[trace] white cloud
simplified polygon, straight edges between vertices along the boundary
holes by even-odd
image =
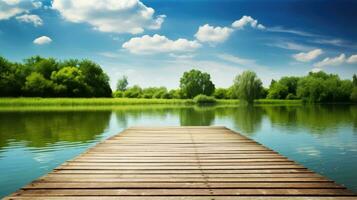
[[[230,36],[233,31],[233,29],[226,27],[218,27],[220,26],[215,27],[208,25],[210,24],[206,24],[204,25],[199,27],[199,28],[195,36],[199,41],[203,42],[207,42],[216,43],[223,42]]]
[[[170,53],[169,56],[170,56],[177,59],[191,59],[195,57],[195,55],[193,54],[180,54]]]
[[[345,54],[341,54],[337,57],[333,57],[333,58],[328,57],[323,60],[319,62],[314,65],[316,67],[332,66],[336,66],[342,64],[346,61],[346,57]]]
[[[223,60],[237,64],[248,67],[251,65],[256,65],[255,60],[242,58],[237,56],[235,56],[228,54],[219,54],[218,57]]]
[[[33,24],[35,27],[44,25],[42,20],[38,15],[34,15],[24,14],[25,15],[17,16],[16,18],[18,21],[28,23],[33,23]]]
[[[25,12],[25,9],[22,8],[17,5],[21,2],[17,1],[11,0],[2,0],[4,1],[0,1],[0,20],[6,20],[18,14]]]
[[[269,43],[266,45],[276,47],[284,49],[292,50],[305,51],[309,51],[313,49],[313,47],[305,45],[292,42],[276,41],[272,43]]]
[[[42,3],[41,1],[33,1],[32,4],[35,8],[41,8],[43,4]]]
[[[303,52],[296,54],[293,55],[293,58],[298,61],[303,62],[308,62],[316,58],[324,52],[320,49],[315,49],[305,53]]]
[[[348,63],[352,64],[357,63],[357,54],[353,55],[352,55],[347,59],[347,63]]]
[[[32,9],[40,8],[38,6],[38,1],[20,0],[0,0],[0,20],[7,20],[15,16],[20,14],[27,13]]]
[[[9,5],[15,5],[20,3],[20,0],[1,0],[4,2]]]
[[[146,29],[159,29],[164,20],[165,15],[154,16],[155,10],[152,8],[146,6],[139,0],[103,0],[99,1],[95,0],[53,0],[52,8],[58,10],[64,19],[76,23],[87,23],[94,27],[94,29],[104,32],[125,33],[130,33],[135,34],[142,33]]]
[[[302,36],[309,37],[313,37],[320,36],[312,33],[311,33],[303,31],[291,29],[287,29],[279,26],[275,27],[273,27],[267,28],[267,31],[273,32],[286,33]]]
[[[311,72],[316,73],[322,71],[324,71],[320,68],[313,68],[311,71]]]
[[[52,39],[46,36],[42,36],[37,38],[33,41],[34,44],[41,45],[48,44],[52,42]]]
[[[249,25],[253,28],[261,29],[265,29],[265,26],[261,24],[258,23],[258,21],[250,16],[243,16],[242,18],[233,22],[232,25],[233,28],[242,29],[246,26]]]
[[[156,34],[152,36],[146,35],[145,35],[141,37],[135,37],[126,42],[122,45],[122,48],[126,49],[132,53],[139,54],[146,54],[163,53],[167,52],[171,53],[176,52],[191,52],[195,50],[201,46],[201,44],[196,41],[190,41],[186,39],[182,39],[172,40],[168,39],[167,37]]]

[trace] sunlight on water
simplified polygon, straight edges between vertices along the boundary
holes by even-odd
[[[340,183],[357,192],[357,175],[354,170],[357,165],[357,106],[348,106],[344,105],[334,106],[275,106],[240,107],[228,106],[230,107],[148,106],[144,107],[138,106],[83,110],[69,109],[52,111],[48,109],[41,111],[34,109],[14,109],[0,112],[0,196],[6,195],[37,178],[47,173],[65,161],[74,157],[98,142],[131,126],[150,125],[166,126],[173,125],[223,125],[244,134],[299,163]]]

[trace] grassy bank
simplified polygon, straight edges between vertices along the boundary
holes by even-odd
[[[190,99],[155,99],[117,98],[0,98],[0,106],[109,106],[132,105],[157,105],[161,104],[172,105],[195,105],[194,101]],[[256,100],[256,104],[301,104],[301,100],[276,100],[260,99]],[[217,100],[216,104],[222,105],[226,105],[239,104],[239,100],[232,100]]]

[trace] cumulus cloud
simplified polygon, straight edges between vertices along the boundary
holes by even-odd
[[[35,27],[40,26],[44,25],[43,24],[43,20],[37,15],[33,15],[25,14],[24,15],[18,16],[16,18],[18,21],[28,23],[32,23]]]
[[[95,0],[53,0],[52,4],[52,8],[59,11],[63,18],[71,22],[78,23],[87,23],[94,27],[94,29],[104,32],[123,33],[127,33],[136,34],[141,33],[146,29],[160,29],[161,25],[164,21],[165,15],[154,16],[155,10],[145,5],[139,0],[103,0],[99,1]]]
[[[296,54],[293,55],[293,58],[298,61],[303,62],[308,62],[316,58],[324,52],[320,49],[315,49],[305,53],[303,52]]]
[[[46,36],[42,36],[37,38],[32,42],[37,45],[41,45],[48,44],[52,42],[52,39]]]
[[[347,59],[347,63],[348,63],[352,64],[357,63],[357,54],[353,55],[352,55]]]
[[[201,44],[196,41],[190,41],[186,39],[182,39],[172,40],[168,39],[167,37],[156,34],[152,36],[146,35],[145,35],[141,37],[135,37],[126,42],[121,46],[125,49],[126,49],[132,53],[139,54],[146,54],[163,53],[168,52],[170,53],[191,52],[195,50],[201,46]]]
[[[203,42],[207,42],[216,43],[223,42],[230,36],[233,31],[233,29],[226,27],[218,27],[220,26],[215,27],[208,25],[210,24],[206,24],[204,25],[199,27],[199,28],[195,36],[199,41]]]
[[[233,28],[242,29],[246,26],[249,25],[253,28],[261,29],[265,29],[265,26],[261,24],[258,23],[258,21],[250,16],[243,16],[242,18],[233,22],[232,25]]]
[[[27,13],[32,9],[35,9],[41,7],[42,3],[38,2],[39,1],[20,0],[0,0],[0,20],[7,20],[11,18],[20,14]]]
[[[328,57],[319,62],[314,65],[316,67],[334,66],[336,66],[342,64],[346,61],[346,57],[345,54],[340,54],[339,56],[335,57],[332,58]]]

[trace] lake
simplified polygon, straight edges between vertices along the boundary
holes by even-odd
[[[200,107],[196,106],[171,106],[133,106],[111,107],[72,107],[58,108],[44,107],[0,108],[0,197],[4,196],[48,172],[65,161],[72,158],[101,141],[131,126],[149,125],[153,126],[184,125],[222,125],[239,132],[292,159],[315,171],[328,177],[356,192],[357,192],[357,106],[347,105],[282,106],[276,105],[263,105],[251,107],[233,106]]]

